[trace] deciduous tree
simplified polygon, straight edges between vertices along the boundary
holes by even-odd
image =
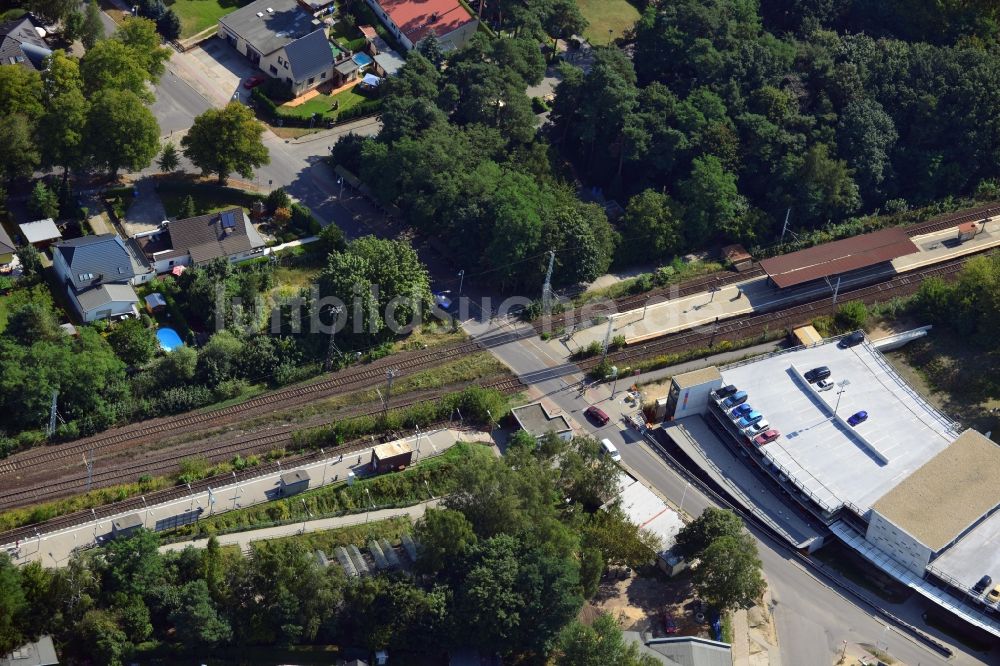
[[[223,109],[211,109],[196,118],[193,125],[181,142],[185,156],[206,174],[216,174],[220,183],[225,183],[230,173],[235,172],[246,178],[251,178],[254,169],[269,163],[269,155],[262,141],[263,125],[255,119],[248,108],[236,102],[231,102]]]
[[[698,518],[684,526],[677,535],[676,542],[674,549],[677,553],[689,559],[696,558],[715,539],[726,536],[736,537],[742,533],[743,529],[742,523],[738,516],[731,511],[711,507],[707,507]]]
[[[133,171],[140,171],[149,165],[158,152],[159,144],[159,127],[156,119],[140,98],[129,90],[103,89],[92,96],[86,129],[92,159],[95,164],[103,166],[113,175],[123,168]]]
[[[693,583],[700,596],[721,611],[738,608],[748,608],[760,602],[766,585],[761,573],[761,563],[758,556],[756,543],[749,534],[744,533],[736,536],[722,536],[715,539],[698,555],[699,561],[693,576]]]

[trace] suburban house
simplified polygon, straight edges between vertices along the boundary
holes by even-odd
[[[26,223],[19,225],[20,232],[24,237],[27,243],[39,250],[44,250],[54,242],[62,238],[61,234],[52,218],[48,218]]]
[[[296,97],[317,86],[332,77],[336,50],[328,40],[324,26],[294,0],[257,0],[219,19],[218,35],[265,73],[287,83]]]
[[[18,65],[39,71],[43,70],[43,59],[51,54],[51,50],[43,38],[45,31],[36,27],[28,14],[19,19],[0,23],[0,65]]]
[[[176,266],[203,265],[222,257],[234,263],[264,255],[265,243],[243,210],[239,207],[177,221],[164,221],[159,229],[137,235],[132,239],[156,274],[170,273]]]
[[[0,266],[10,264],[13,260],[16,248],[14,243],[2,225],[0,225]]]
[[[366,0],[377,16],[406,50],[414,49],[427,35],[435,34],[443,51],[461,48],[468,42],[478,29],[479,21],[457,0]]]
[[[153,275],[148,267],[130,251],[122,239],[115,234],[102,234],[57,242],[52,247],[53,267],[59,279],[65,286],[71,303],[82,321],[89,323],[100,319],[132,314],[137,316],[139,299],[132,286],[137,281],[145,281]]]

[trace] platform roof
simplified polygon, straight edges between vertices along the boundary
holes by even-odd
[[[1000,447],[975,430],[967,430],[949,446],[924,464],[875,503],[873,509],[935,552],[945,547],[981,518],[1000,504]]]
[[[761,261],[760,265],[779,288],[787,288],[826,277],[839,275],[885,262],[919,251],[903,228],[891,228],[820,245]]]
[[[939,413],[901,379],[889,363],[868,342],[848,349],[839,349],[835,341],[807,348],[793,350],[722,370],[723,381],[749,393],[747,403],[762,414],[782,437],[762,448],[763,456],[819,505],[832,512],[848,502],[863,514],[880,498],[958,438],[954,422]],[[829,366],[833,383],[850,382],[822,393],[796,376],[818,366]],[[864,409],[869,415],[868,420],[853,428],[833,417],[835,407],[841,419]]]

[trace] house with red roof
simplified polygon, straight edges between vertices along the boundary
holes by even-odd
[[[462,48],[476,32],[480,21],[457,0],[366,0],[380,20],[402,45],[407,50],[411,50],[432,32],[437,38],[443,51]]]

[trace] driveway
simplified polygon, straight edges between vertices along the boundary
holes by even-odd
[[[250,93],[242,87],[242,81],[247,77],[259,71],[243,56],[221,39],[213,38],[183,53],[175,54],[171,59],[171,65],[177,70],[179,75],[214,105],[220,107],[225,106],[238,93],[244,102]]]

